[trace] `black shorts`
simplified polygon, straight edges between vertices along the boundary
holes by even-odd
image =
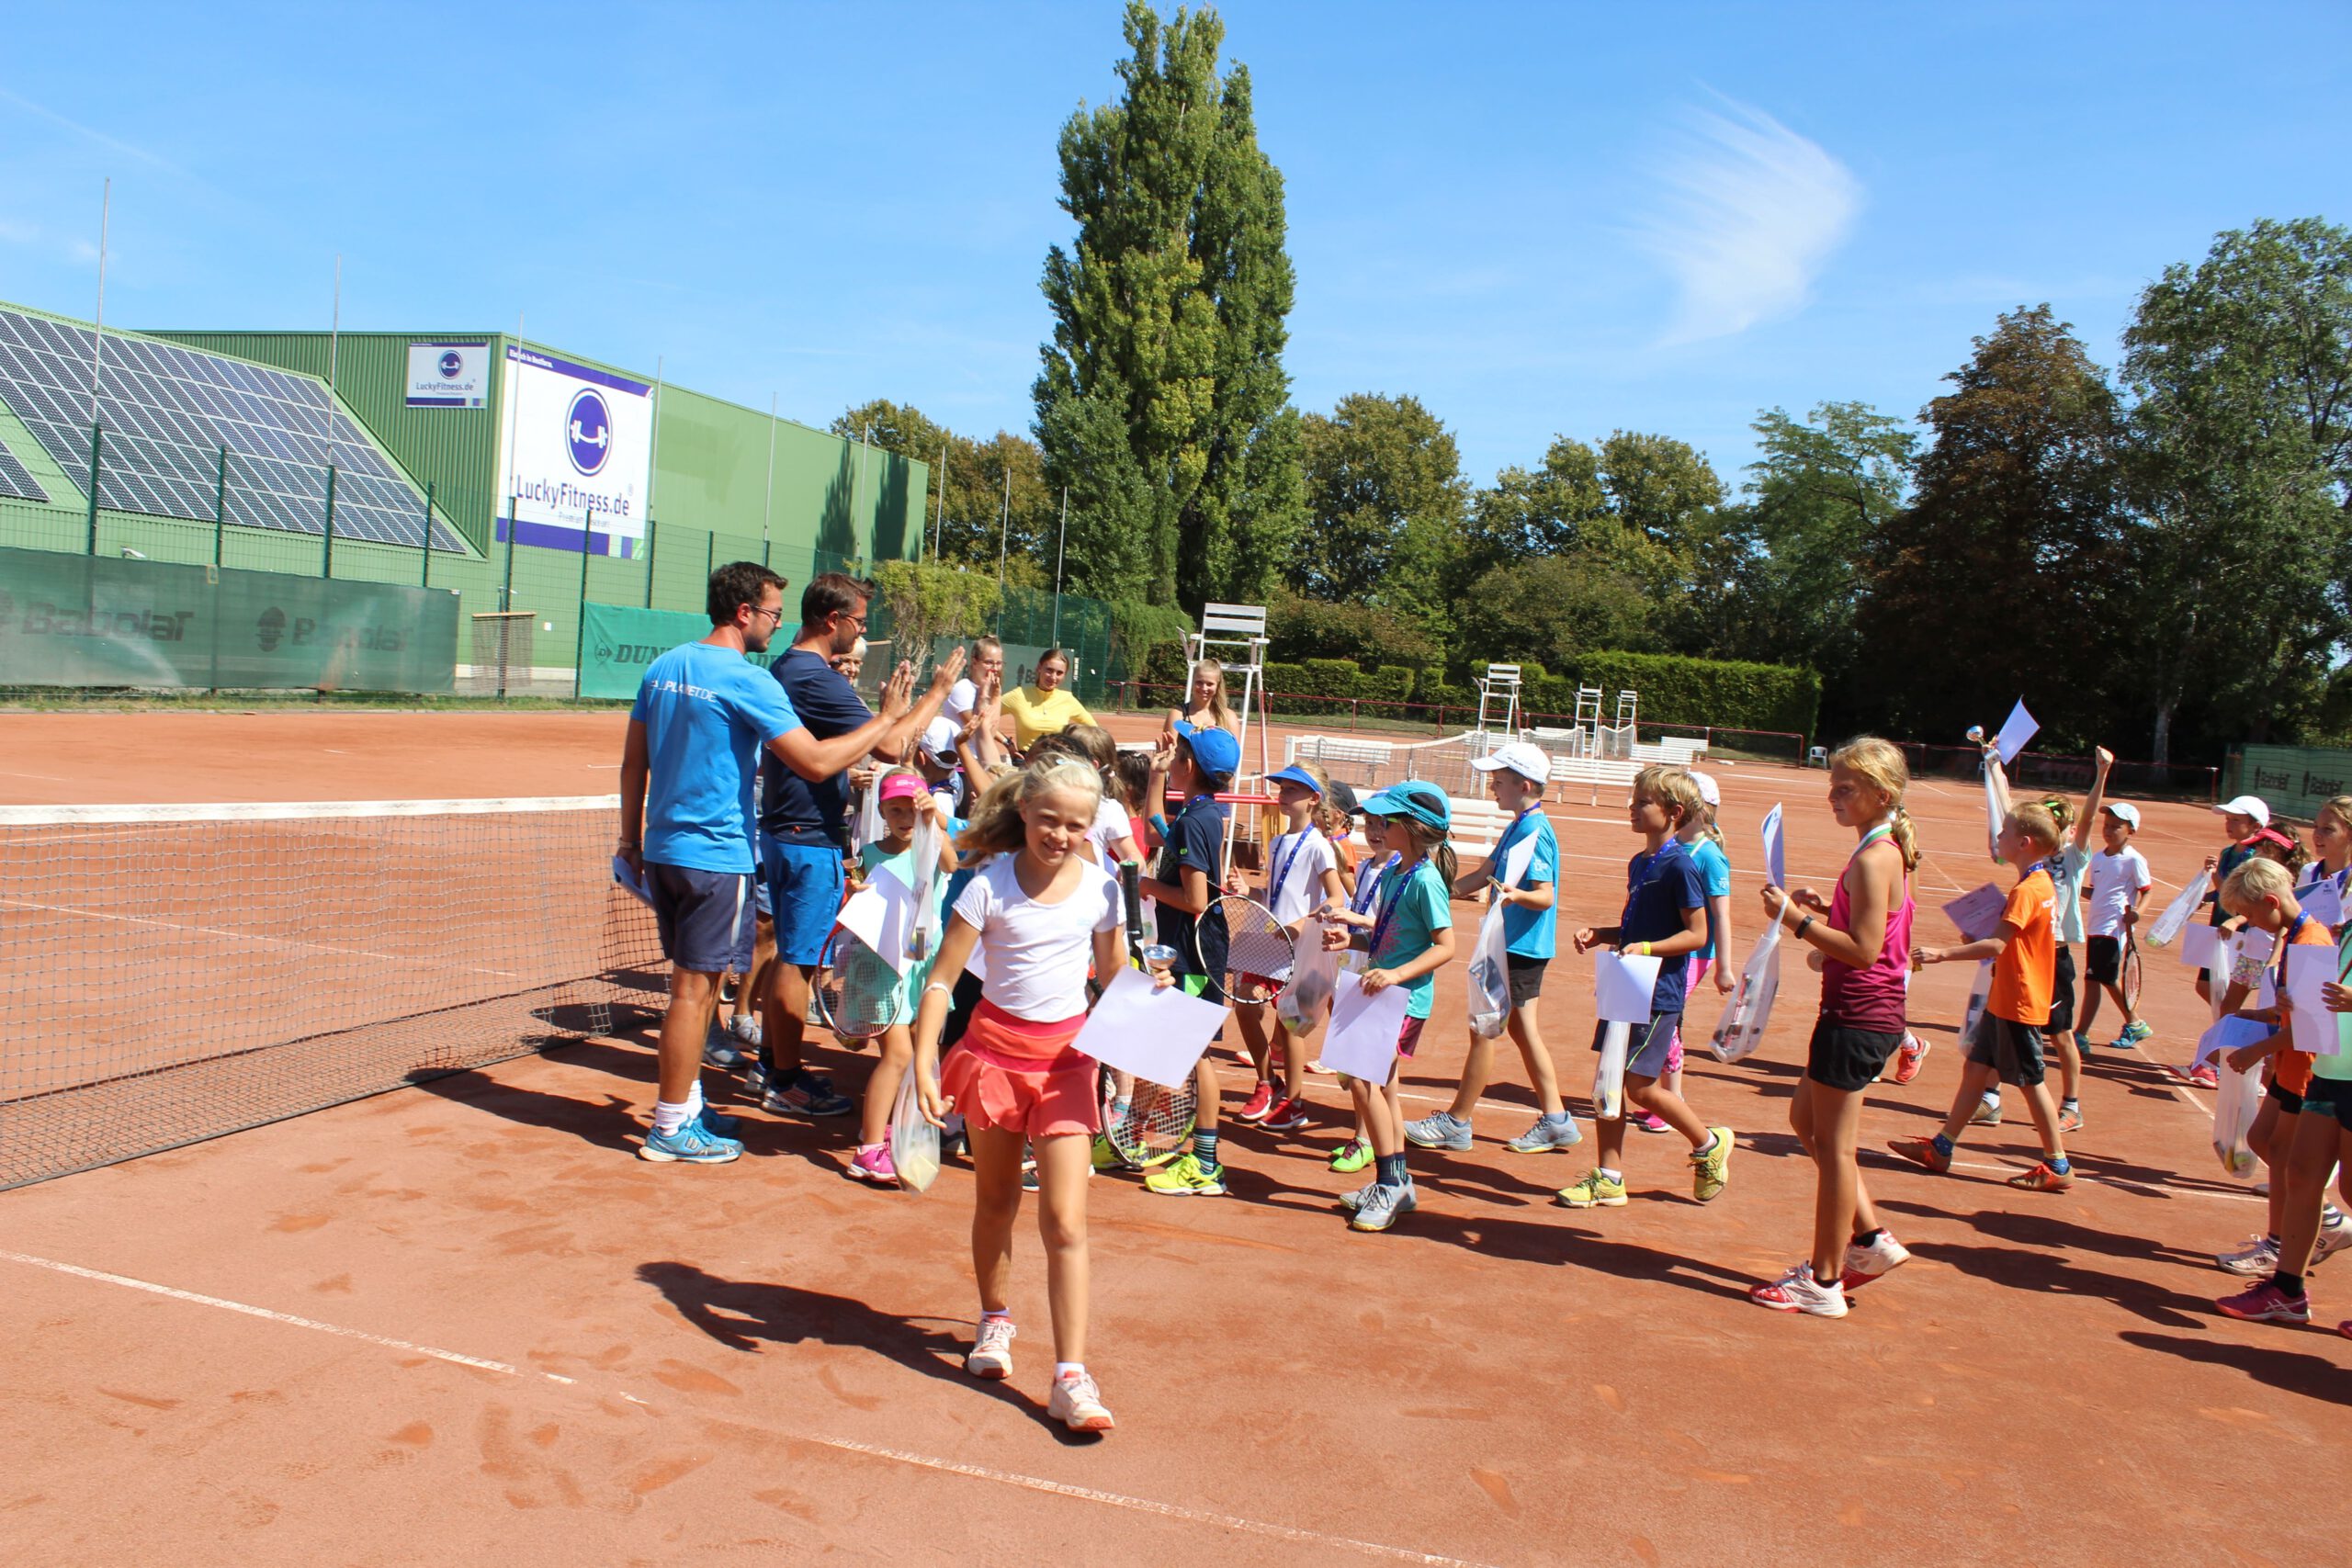
[[[1506,953],[1507,983],[1511,1008],[1515,1009],[1528,1005],[1540,998],[1544,975],[1549,960]]]
[[[2301,1113],[2334,1117],[2346,1132],[2352,1132],[2352,1079],[2337,1079],[2319,1077],[2315,1073],[2301,1099]]]
[[[1825,1087],[1846,1092],[1860,1092],[1877,1077],[1905,1036],[1902,1031],[1891,1033],[1847,1027],[1824,1017],[1817,1021],[1808,1049],[1807,1078]]]
[[[663,953],[677,968],[704,974],[749,973],[753,950],[755,905],[752,873],[724,873],[646,863],[644,869]]]
[[[2072,1032],[2075,1018],[2076,968],[2071,947],[2062,943],[2055,947],[2051,1010],[2045,1031],[2053,1038]]]
[[[2022,1087],[2036,1087],[2044,1081],[2044,1036],[2041,1029],[1996,1016],[1987,1011],[1981,1014],[1967,1044],[1967,1059],[1975,1064],[1994,1066],[2002,1081]]]
[[[2282,1114],[2300,1115],[2305,1111],[2306,1103],[2304,1096],[2273,1082],[2267,1090],[2267,1097],[2278,1105]]]
[[[2114,985],[2120,982],[2121,956],[2121,939],[2112,936],[2092,936],[2087,939],[2086,947],[2086,978],[2095,984]]]

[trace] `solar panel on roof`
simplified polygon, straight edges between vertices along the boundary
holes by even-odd
[[[326,463],[337,468],[335,535],[414,547],[425,502],[318,383],[301,377],[150,340],[108,336],[104,344],[96,412],[105,432],[99,479],[100,504],[130,513],[212,521],[220,450],[228,449],[229,516],[235,521],[313,536],[324,531]],[[101,349],[92,330],[0,309],[0,397],[64,473],[86,476],[90,459],[92,359]],[[459,552],[465,547],[453,532],[435,519],[430,534],[434,548]]]
[[[0,496],[36,502],[46,502],[50,497],[25,466],[4,443],[0,443]]]

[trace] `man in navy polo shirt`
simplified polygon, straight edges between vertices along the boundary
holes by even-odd
[[[804,725],[783,692],[744,656],[765,649],[781,617],[783,579],[758,563],[735,561],[712,572],[706,593],[711,635],[662,654],[649,667],[630,714],[621,766],[619,857],[645,885],[673,974],[658,1050],[659,1083],[652,1131],[639,1149],[640,1157],[658,1162],[723,1163],[740,1156],[742,1145],[706,1122],[698,1072],[722,972],[750,969],[755,862],[752,810],[757,760],[763,748],[780,761],[769,773],[829,777],[865,753],[906,713],[910,674],[897,678],[884,697],[885,715],[858,730],[822,739]]]
[[[758,1087],[769,1110],[801,1116],[845,1115],[854,1103],[805,1066],[802,1055],[811,982],[842,903],[850,798],[847,768],[869,753],[894,763],[908,756],[910,742],[935,717],[966,662],[960,647],[939,666],[921,704],[895,715],[865,749],[828,775],[769,770],[759,818],[763,874],[768,885],[778,961],[763,1006],[763,1029]],[[837,571],[820,575],[803,592],[798,632],[792,645],[772,666],[772,676],[803,723],[820,739],[864,734],[876,721],[850,682],[828,662],[857,646],[866,630],[869,587]],[[901,661],[897,678],[911,682],[911,664]]]

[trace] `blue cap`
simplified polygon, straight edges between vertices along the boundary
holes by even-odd
[[[1283,783],[1294,783],[1312,790],[1318,797],[1325,794],[1324,786],[1302,767],[1293,764],[1268,775],[1265,782],[1270,784]]]
[[[1180,721],[1175,727],[1175,733],[1189,743],[1194,761],[1202,771],[1212,775],[1229,776],[1238,771],[1241,759],[1240,742],[1232,733],[1219,727],[1198,727]]]
[[[1378,793],[1364,801],[1362,808],[1366,815],[1384,817],[1405,817],[1442,831],[1450,829],[1450,801],[1435,784],[1421,781],[1407,781]]]

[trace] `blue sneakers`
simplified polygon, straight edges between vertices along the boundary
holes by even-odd
[[[729,1163],[744,1152],[741,1143],[716,1135],[696,1121],[690,1121],[668,1135],[649,1131],[639,1151],[639,1158],[660,1163]]]
[[[717,1138],[740,1141],[741,1119],[735,1116],[722,1113],[706,1104],[700,1114],[699,1120],[703,1128]]]

